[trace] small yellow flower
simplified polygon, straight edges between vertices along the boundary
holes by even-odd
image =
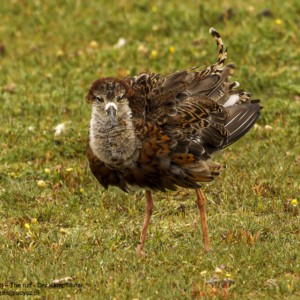
[[[37,183],[37,185],[41,188],[45,188],[46,184],[43,180],[39,180]]]
[[[158,55],[157,54],[156,50],[152,50],[151,53],[151,57],[154,58]]]
[[[30,225],[27,223],[26,222],[25,227],[28,229],[30,229]]]
[[[138,52],[143,53],[147,53],[147,49],[142,43],[140,46],[139,44],[138,51]]]
[[[51,73],[46,73],[43,75],[47,78],[52,78],[53,76],[53,74]]]
[[[65,170],[68,172],[69,173],[73,171],[73,168],[69,168]]]
[[[218,268],[216,268],[215,271],[216,274],[221,274],[222,272],[222,270]]]
[[[130,71],[128,70],[126,70],[126,75],[130,75]]]
[[[200,273],[201,277],[202,276],[206,275],[207,271],[205,270],[201,272]]]
[[[83,191],[85,190],[81,189],[78,191],[82,194],[85,192]]]
[[[155,256],[155,252],[152,252],[152,256]]]
[[[50,169],[47,168],[44,170],[46,175],[49,175],[50,173]]]
[[[17,178],[17,177],[16,173],[12,172],[10,173],[11,177]]]
[[[37,221],[36,217],[35,219],[34,217],[31,221],[32,224],[35,224]]]
[[[295,206],[297,205],[297,200],[295,199],[293,199],[291,203],[294,207]]]
[[[58,50],[56,54],[57,57],[60,57],[64,55],[64,51],[60,50]]]
[[[170,53],[174,53],[175,51],[175,47],[171,46],[169,48]]]
[[[60,233],[65,234],[66,234],[66,230],[64,229],[60,229]]]
[[[152,9],[153,12],[156,12],[158,8],[156,7],[158,6],[153,6]]]
[[[92,48],[97,48],[98,46],[98,42],[93,40],[93,41],[90,42],[89,46]]]
[[[231,278],[232,276],[232,275],[228,273],[224,276],[227,278]]]
[[[280,25],[284,22],[280,19],[276,19],[275,22],[277,25]]]
[[[249,6],[248,9],[248,10],[250,13],[254,12],[255,8],[253,6]]]

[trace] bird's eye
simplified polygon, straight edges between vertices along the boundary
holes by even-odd
[[[121,94],[117,99],[118,102],[122,102],[123,100],[124,94]]]
[[[104,101],[103,97],[99,96],[96,96],[97,100],[97,103],[103,103]]]

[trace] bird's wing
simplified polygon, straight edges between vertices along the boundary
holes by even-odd
[[[172,190],[176,190],[176,186],[180,186],[188,188],[199,188],[198,182],[212,181],[214,177],[211,173],[206,163],[198,160],[193,154],[176,153],[175,149],[178,143],[177,140],[174,139],[160,127],[145,121],[141,120],[135,122],[136,134],[142,143],[138,160],[136,161],[135,166],[130,168],[129,172],[123,173],[124,179],[129,185],[136,185],[140,187],[164,191],[167,189]]]
[[[145,110],[143,117],[136,124],[136,131],[142,142],[141,154],[131,179],[125,178],[129,182],[136,183],[141,186],[162,190],[167,189],[173,190],[175,185],[192,188],[198,188],[198,182],[211,181],[225,169],[225,165],[205,161],[210,158],[212,153],[233,143],[245,134],[254,124],[260,115],[261,106],[257,104],[260,100],[250,100],[251,95],[243,90],[235,90],[239,83],[229,81],[235,68],[232,63],[222,68],[227,54],[227,49],[223,54],[223,44],[219,34],[213,29],[209,30],[217,44],[219,52],[217,63],[201,71],[195,71],[197,67],[181,71],[173,72],[161,76],[151,72],[144,72],[133,78],[127,79],[132,88],[138,95],[140,91],[147,101],[143,103]],[[141,100],[133,100],[140,104]]]
[[[133,78],[129,79],[129,84],[133,87],[137,86],[146,93],[146,104],[145,120],[160,127],[172,138],[178,141],[176,149],[180,153],[192,153],[206,159],[210,158],[210,154],[231,144],[244,135],[254,124],[260,115],[260,109],[259,100],[250,100],[251,94],[247,93],[242,89],[235,89],[240,85],[236,82],[229,82],[230,78],[233,74],[235,67],[233,63],[223,66],[227,56],[227,48],[223,53],[223,43],[218,32],[211,28],[210,32],[216,42],[218,49],[218,59],[216,63],[201,71],[195,71],[197,67],[181,71],[172,72],[161,76],[151,72],[143,72]]]

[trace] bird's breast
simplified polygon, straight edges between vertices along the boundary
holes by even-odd
[[[135,162],[139,159],[139,150],[141,147],[141,142],[135,134],[134,126],[131,120],[126,120],[126,123],[120,122],[114,127],[112,128],[110,123],[102,119],[97,115],[92,114],[92,117],[90,125],[90,146],[94,154],[109,167],[113,169],[123,169],[133,167]]]

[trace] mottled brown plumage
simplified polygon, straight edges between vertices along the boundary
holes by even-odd
[[[209,249],[205,212],[205,199],[200,189],[200,182],[208,182],[214,179],[227,166],[214,162],[206,161],[211,158],[213,153],[228,146],[244,135],[254,124],[260,115],[260,109],[259,100],[250,100],[251,94],[246,93],[242,90],[233,90],[238,86],[238,82],[229,82],[235,67],[232,63],[222,68],[227,54],[227,49],[223,54],[223,44],[219,34],[212,28],[210,32],[216,41],[219,51],[218,62],[202,71],[198,71],[194,68],[182,71],[171,72],[162,76],[151,72],[143,72],[132,78],[127,78],[123,80],[109,77],[100,79],[93,83],[86,98],[92,107],[92,115],[89,138],[87,144],[87,153],[91,170],[99,182],[106,188],[110,186],[116,186],[126,192],[133,187],[146,188],[146,219],[138,249],[138,255],[143,247],[147,229],[153,208],[153,203],[150,190],[176,190],[177,186],[197,189],[197,204],[200,210],[205,250]]]

